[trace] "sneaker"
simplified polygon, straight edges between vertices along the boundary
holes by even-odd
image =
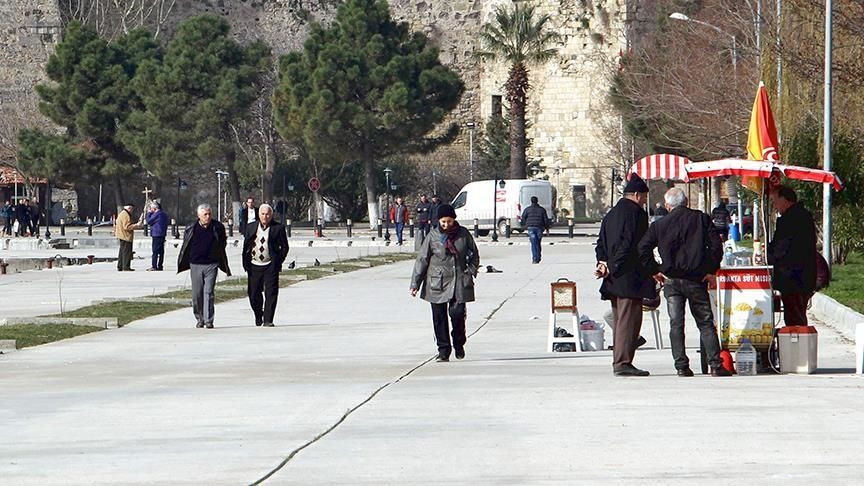
[[[449,357],[440,355],[436,358],[436,362],[449,362]]]
[[[694,372],[688,367],[689,368],[678,369],[676,374],[680,377],[692,377],[694,376]]]
[[[199,322],[196,324],[196,328],[204,328],[204,326],[205,326],[203,322]]]
[[[465,356],[465,352],[464,347],[455,347],[455,357],[460,360],[464,358]]]
[[[211,323],[207,323],[209,324],[205,324],[205,327],[209,329],[213,329],[214,327],[215,326]]]
[[[727,377],[732,376],[732,372],[723,367],[719,367],[717,368],[713,368],[711,371],[711,376],[718,377]]]
[[[273,323],[263,323],[263,326],[266,327],[275,327]]]
[[[146,269],[146,271],[150,272],[151,271],[157,271],[157,269],[151,267],[151,268]]]

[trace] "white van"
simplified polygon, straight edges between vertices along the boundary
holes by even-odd
[[[553,219],[556,197],[556,191],[550,182],[543,180],[504,180],[502,189],[500,181],[493,195],[493,180],[487,180],[471,182],[463,187],[451,203],[455,210],[459,221],[468,229],[473,229],[474,219],[478,219],[481,234],[487,234],[493,228],[493,197],[497,206],[495,210],[496,214],[499,234],[504,234],[507,219],[511,219],[511,228],[518,231],[522,231],[521,215],[523,210],[530,205],[532,196],[538,197],[539,203],[546,211],[551,221]]]

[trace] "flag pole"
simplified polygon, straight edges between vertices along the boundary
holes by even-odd
[[[824,75],[823,150],[823,160],[824,170],[830,171],[832,163],[832,34],[832,16],[833,4],[832,0],[825,0],[825,36]],[[823,184],[823,246],[822,253],[830,269],[831,261],[831,243],[832,239],[831,226],[832,221],[831,212],[831,184]]]

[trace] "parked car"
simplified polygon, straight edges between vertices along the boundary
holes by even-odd
[[[464,226],[472,228],[474,219],[477,219],[481,234],[487,234],[496,223],[499,233],[504,233],[507,219],[511,219],[511,229],[518,231],[523,231],[521,216],[523,209],[530,205],[532,196],[537,196],[539,204],[546,210],[550,220],[554,218],[556,191],[550,182],[543,180],[519,180],[509,179],[503,181],[503,188],[500,183],[494,190],[495,206],[493,209],[493,180],[474,181],[464,186],[451,203],[456,211],[457,218]],[[493,223],[493,213],[496,218]]]

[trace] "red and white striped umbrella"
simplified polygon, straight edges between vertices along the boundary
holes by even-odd
[[[645,180],[649,180],[662,179],[687,182],[689,181],[686,167],[691,161],[685,157],[669,154],[654,154],[642,158],[635,162],[631,167],[628,172],[627,178],[630,179],[630,174],[635,173]]]
[[[696,179],[710,177],[732,176],[753,177],[772,179],[773,184],[779,184],[779,175],[791,179],[821,183],[829,183],[838,191],[843,189],[843,184],[839,177],[833,172],[817,169],[779,164],[775,162],[737,159],[723,159],[711,161],[688,163],[685,168],[687,175],[690,179]]]

